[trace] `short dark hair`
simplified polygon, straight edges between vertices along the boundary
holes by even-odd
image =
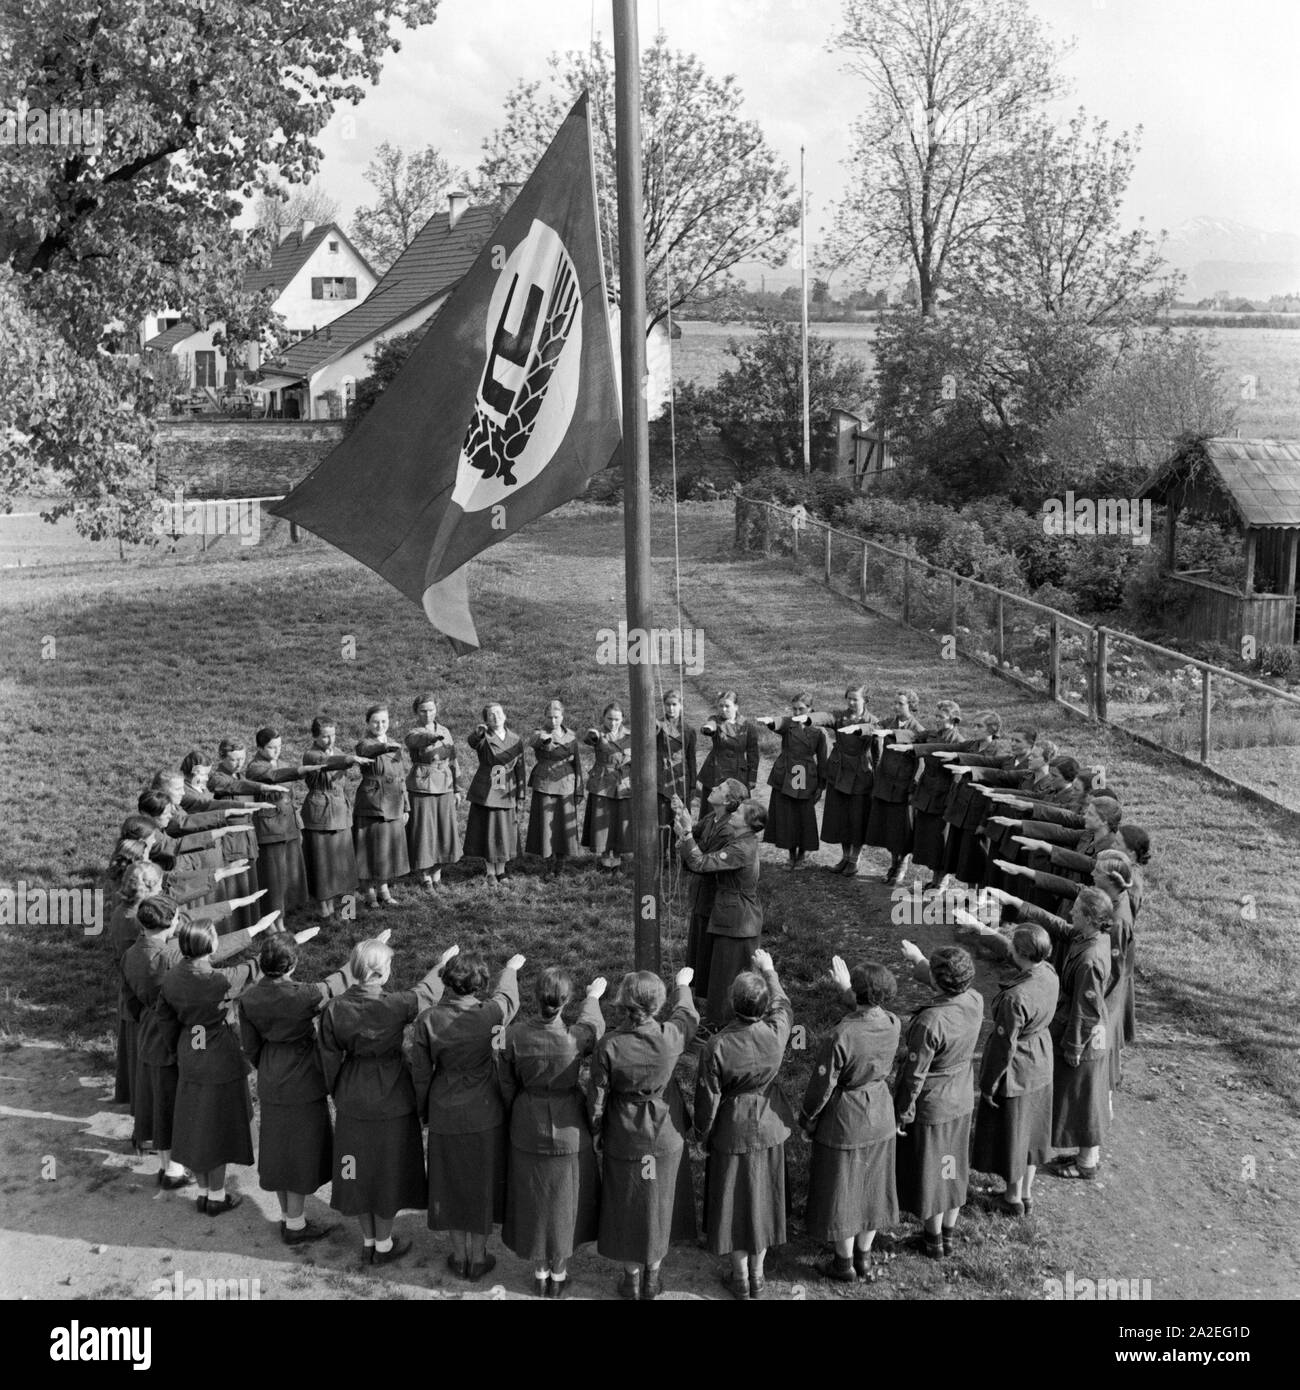
[[[666,999],[666,989],[659,976],[649,971],[627,972],[621,980],[615,1002],[624,1009],[630,1022],[636,1025],[655,1015],[663,1006]]]
[[[1150,861],[1150,835],[1145,829],[1134,825],[1121,825],[1118,832],[1121,839],[1127,847],[1134,864],[1143,865]]]
[[[757,800],[749,799],[741,803],[740,807],[746,824],[750,829],[757,831],[763,830],[767,826],[768,812]]]
[[[559,1014],[572,997],[573,985],[571,976],[563,969],[556,967],[549,967],[542,971],[535,988],[535,996],[542,1018],[549,1021]]]
[[[255,731],[255,744],[259,749],[267,746],[271,742],[281,738],[280,731],[273,726],[264,726]]]
[[[212,766],[212,759],[198,749],[190,749],[180,762],[180,770],[183,776],[187,777],[199,766]]]
[[[959,946],[945,946],[934,952],[929,961],[931,978],[937,988],[947,995],[957,995],[968,989],[974,980],[975,970],[973,959],[965,949]]]
[[[223,759],[233,752],[244,748],[243,742],[231,737],[223,737],[220,741],[218,747],[218,758]]]
[[[1075,758],[1065,755],[1050,759],[1048,766],[1055,771],[1068,783],[1073,783],[1079,776],[1079,763]]]
[[[138,839],[145,840],[156,831],[158,827],[154,818],[144,814],[135,813],[125,817],[120,828],[119,839]]]
[[[313,737],[320,737],[325,727],[332,727],[338,729],[337,720],[333,717],[327,714],[323,714],[313,719],[311,727],[311,732]]]
[[[736,1017],[752,1021],[760,1019],[766,1014],[770,1000],[770,990],[764,978],[758,973],[751,971],[743,971],[734,978],[730,990],[730,1004]]]
[[[169,796],[160,790],[150,789],[140,794],[137,803],[138,811],[143,815],[152,817],[156,819],[162,815],[172,803]]]
[[[1012,734],[1021,734],[1030,746],[1037,745],[1038,733],[1037,729],[1031,726],[1016,726],[1011,730]]]
[[[1095,796],[1090,803],[1092,808],[1105,824],[1112,833],[1118,829],[1122,816],[1120,804],[1114,797],[1108,796]]]
[[[379,712],[388,712],[388,705],[381,702],[368,706],[365,712],[364,719],[367,724],[373,716]]]
[[[866,1007],[878,1007],[886,1008],[893,1003],[897,995],[897,982],[893,973],[883,966],[875,963],[868,963],[854,967],[850,974],[850,987],[858,1003]]]
[[[448,989],[461,997],[473,994],[485,987],[490,976],[486,962],[479,953],[459,953],[445,964],[440,971],[441,978]]]
[[[183,919],[178,932],[178,941],[182,953],[186,958],[196,959],[212,954],[216,949],[220,938],[214,925]]]
[[[263,972],[268,976],[284,976],[296,966],[299,956],[298,945],[292,934],[286,931],[281,931],[267,937],[262,946],[260,954],[260,961]]]
[[[156,895],[141,902],[137,911],[137,921],[144,930],[152,933],[169,927],[175,919],[179,910],[178,904],[167,895]]]
[[[1037,924],[1029,923],[1017,927],[1012,936],[1012,946],[1018,956],[1033,963],[1038,963],[1048,959],[1052,951],[1051,939],[1046,931]]]

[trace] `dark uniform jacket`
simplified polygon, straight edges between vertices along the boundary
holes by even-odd
[[[593,1135],[603,1138],[605,1154],[614,1159],[636,1159],[648,1155],[665,1156],[683,1150],[687,1128],[684,1103],[672,1076],[678,1061],[693,1038],[700,1020],[687,985],[675,989],[674,1008],[664,1023],[649,1018],[637,1026],[627,1024],[605,1035],[594,1051],[588,1088],[588,1112]]]
[[[1057,1006],[1060,981],[1050,963],[1042,960],[1026,970],[1020,970],[1003,984],[992,1005],[993,1029],[985,1044],[980,1074],[980,1092],[997,1097],[1020,1096],[1051,1085],[1053,1073],[1052,1049],[1049,1027]]]
[[[227,759],[222,760],[212,767],[208,781],[210,793],[220,798],[244,801],[263,799],[264,787],[235,771],[232,763]]]
[[[794,1123],[793,1112],[777,1078],[792,1029],[793,1017],[790,1001],[773,973],[766,975],[772,1005],[762,1019],[752,1021],[734,1018],[707,1043],[698,1068],[694,1105],[694,1127],[699,1141],[716,1152],[737,1154],[770,1148],[789,1139]]]
[[[769,775],[768,785],[779,790],[783,795],[796,800],[817,800],[826,782],[828,773],[828,756],[827,739],[821,727],[786,717],[777,723],[775,731],[781,739],[781,750]]]
[[[459,773],[454,740],[451,731],[437,722],[432,729],[416,728],[406,734],[404,743],[413,763],[405,781],[409,795],[423,795],[453,793],[459,792]]]
[[[347,755],[326,753],[316,746],[303,753],[302,762],[320,768],[305,775],[307,791],[301,810],[302,829],[318,832],[334,832],[349,829],[352,823],[352,816],[346,793],[346,770],[352,765]]]
[[[603,730],[585,734],[583,741],[594,748],[595,758],[587,783],[588,794],[613,799],[628,799],[631,795],[631,732],[624,728],[615,739]]]
[[[714,876],[716,885],[714,901],[709,920],[709,933],[716,935],[744,938],[761,936],[764,915],[758,893],[759,871],[759,843],[753,830],[734,831],[734,838],[716,851],[706,853],[689,837],[678,842],[679,855],[694,873]]]
[[[505,1123],[505,1112],[496,1072],[496,1053],[503,1044],[505,1029],[519,1008],[516,971],[503,969],[490,998],[483,1002],[473,995],[444,994],[442,1000],[422,1013],[416,1023],[413,1040],[412,1066],[417,1112],[433,1134],[479,1133]]]
[[[871,791],[874,772],[874,743],[867,732],[841,732],[841,727],[865,725],[868,729],[874,725],[873,716],[865,710],[860,717],[852,715],[848,710],[836,710],[829,717],[828,732],[832,741],[827,763],[827,784],[843,794],[865,795]]]
[[[957,829],[969,831],[977,830],[987,815],[989,802],[969,777],[952,778],[952,786],[944,812],[944,818]],[[986,753],[965,753],[950,761],[950,765],[984,767],[1017,774],[1027,770],[1027,754],[1016,757],[990,752]]]
[[[435,967],[414,989],[387,994],[379,980],[353,984],[346,992],[327,1002],[321,1015],[319,1037],[324,1078],[339,1112],[363,1120],[396,1118],[416,1111],[416,1099],[409,1066],[402,1050],[403,1030],[423,1011],[442,998],[444,986]]]
[[[579,1083],[581,1065],[606,1030],[598,1000],[586,996],[576,1021],[567,1028],[560,1013],[548,1021],[537,1019],[520,1020],[507,1030],[498,1060],[498,1078],[502,1098],[510,1113],[510,1143],[516,1150],[535,1154],[560,1155],[579,1153],[589,1125],[585,1099]]]
[[[1106,1054],[1108,1042],[1107,986],[1112,967],[1110,938],[1102,931],[1085,936],[1075,934],[1070,937],[1061,974],[1061,992],[1051,1026],[1052,1037],[1064,1061],[1072,1066],[1086,1060],[1094,1060]]]
[[[953,782],[946,770],[946,762],[928,756],[928,752],[946,750],[961,751],[968,745],[961,742],[934,741],[940,738],[939,734],[925,733],[920,736],[924,749],[918,744],[914,750],[920,760],[920,774],[913,786],[910,799],[911,807],[920,812],[933,815],[943,814]]]
[[[523,800],[525,788],[524,747],[522,740],[507,728],[502,735],[476,728],[468,737],[469,746],[477,753],[479,765],[469,785],[468,801],[493,809],[510,809]]]
[[[258,1069],[258,1096],[260,1104],[301,1105],[324,1099],[327,1091],[317,1039],[317,1017],[324,1004],[354,983],[346,968],[314,984],[281,977],[264,977],[240,997],[240,1035],[245,1058]]]
[[[697,730],[681,719],[679,733],[672,733],[664,721],[656,721],[656,759],[658,795],[668,801],[676,794],[689,807],[695,795],[695,789],[699,776],[697,764]]]
[[[984,1003],[978,991],[969,988],[958,995],[937,997],[917,1011],[909,1022],[902,1059],[894,1088],[895,1114],[900,1128],[913,1124],[937,1124],[963,1116],[974,1110],[973,1059],[983,1017]],[[918,968],[918,977],[924,979],[929,971]]]
[[[881,1008],[856,1005],[839,1022],[821,1045],[803,1099],[799,1122],[817,1144],[836,1149],[854,1149],[880,1143],[895,1134],[896,1124],[888,1083],[894,1064],[900,1033],[900,1019]]]
[[[725,810],[718,811],[709,810],[692,828],[692,837],[701,853],[706,856],[722,849],[734,840],[736,832],[730,821],[730,817]],[[690,872],[687,862],[687,887],[691,916],[709,917],[716,895],[717,879],[715,874]]]
[[[706,793],[719,783],[733,777],[752,790],[756,782],[759,764],[759,744],[758,727],[752,720],[742,719],[724,722],[714,719],[701,730],[713,743],[698,778]]]
[[[274,802],[274,809],[257,813],[254,817],[259,845],[295,841],[300,840],[300,831],[291,791],[287,786],[264,798]],[[302,779],[297,766],[281,767],[264,757],[260,750],[248,764],[247,779],[252,782],[277,786]]]
[[[583,770],[579,740],[574,732],[565,727],[557,734],[548,730],[534,732],[528,740],[528,746],[534,752],[535,762],[529,784],[534,791],[548,795],[582,797]]]
[[[886,741],[879,750],[876,761],[872,791],[873,799],[888,803],[905,803],[909,801],[917,770],[917,757],[910,742]]]
[[[371,764],[361,766],[361,780],[358,785],[353,804],[353,823],[364,820],[389,821],[399,820],[408,809],[408,799],[400,746],[389,741],[366,738],[357,743],[354,749],[358,755],[375,759]]]
[[[247,1071],[232,1016],[236,998],[262,975],[258,962],[214,969],[210,956],[197,959],[182,958],[164,977],[154,1011],[160,1034],[175,1050],[181,1079],[203,1085],[218,1085],[242,1079]]]

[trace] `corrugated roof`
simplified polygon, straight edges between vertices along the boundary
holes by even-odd
[[[335,222],[316,226],[300,241],[296,230],[285,237],[273,251],[268,265],[246,270],[243,279],[243,290],[253,294],[272,287],[277,293],[286,288],[318,247],[328,236],[346,241],[350,249],[369,267],[368,263]]]
[[[353,310],[288,348],[280,359],[269,365],[272,371],[308,377],[332,359],[357,348],[403,318],[449,292],[468,272],[503,213],[499,207],[491,205],[467,209],[452,229],[447,212],[438,213],[429,220],[367,298]]]
[[[146,350],[169,352],[178,344],[199,331],[193,323],[187,320],[183,320],[150,339],[143,345]]]
[[[1300,440],[1213,438],[1185,444],[1144,486],[1139,496],[1162,502],[1189,482],[1198,465],[1206,465],[1241,525],[1253,528],[1300,527]]]

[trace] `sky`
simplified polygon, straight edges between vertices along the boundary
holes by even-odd
[[[1031,7],[1058,40],[1075,40],[1062,68],[1072,89],[1060,115],[1082,106],[1118,131],[1145,128],[1126,207],[1127,218],[1157,232],[1198,216],[1231,219],[1270,232],[1300,232],[1300,125],[1294,93],[1300,78],[1300,0],[1031,0]],[[340,203],[345,226],[356,206],[373,200],[363,171],[383,139],[411,150],[432,143],[455,164],[473,169],[485,138],[500,122],[504,97],[517,81],[544,78],[549,53],[586,47],[595,31],[611,43],[610,0],[442,0],[434,24],[403,35],[402,52],[388,55],[379,83],[359,106],[341,108],[320,140],[326,157],[317,184]],[[755,119],[796,178],[805,146],[810,236],[815,238],[848,176],[849,126],[863,98],[863,85],[827,47],[840,22],[841,0],[640,0],[639,27],[643,45],[663,26],[673,47],[694,52],[713,75],[733,74],[745,96],[745,114]]]

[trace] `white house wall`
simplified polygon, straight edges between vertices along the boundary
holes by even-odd
[[[380,344],[394,337],[412,331],[428,321],[445,300],[445,296],[405,317],[383,332],[322,367],[311,379],[310,388],[311,405],[310,417],[314,419],[330,419],[329,407],[322,398],[331,390],[338,391],[340,403],[346,398],[346,383],[350,380],[353,384],[370,375],[373,369],[371,358]]]
[[[325,237],[319,244],[288,286],[284,287],[275,302],[275,310],[284,317],[287,329],[294,334],[310,333],[314,328],[323,327],[358,306],[369,294],[378,280],[343,237]],[[334,277],[355,278],[357,293],[352,299],[312,299],[312,280],[316,277]],[[337,242],[338,252],[329,251],[331,241]]]

